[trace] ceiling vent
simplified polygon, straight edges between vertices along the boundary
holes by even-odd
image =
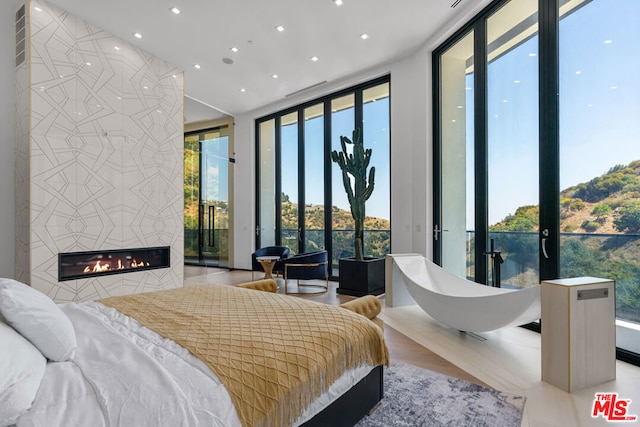
[[[304,88],[299,90],[285,95],[285,97],[288,97],[299,94],[302,92],[315,88],[324,84],[328,82],[326,80],[321,82],[320,82]]]
[[[15,21],[16,37],[16,42],[15,55],[16,53],[15,66],[17,67],[25,61],[26,57],[26,26],[25,5],[22,5],[16,13]]]

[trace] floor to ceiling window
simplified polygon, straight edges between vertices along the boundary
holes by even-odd
[[[473,79],[474,59],[473,55],[474,33],[472,29],[462,37],[441,55],[441,65],[442,75],[441,86],[442,94],[440,131],[442,139],[448,142],[441,146],[441,191],[448,196],[442,198],[442,223],[434,235],[437,241],[441,242],[440,263],[448,270],[462,277],[473,277],[474,272],[471,247],[475,228],[474,219],[474,171],[473,167],[474,147],[473,129],[474,125],[474,103]]]
[[[229,254],[229,171],[229,129],[227,125],[213,129],[184,134],[184,153],[184,221],[185,263],[212,266],[228,266]]]
[[[490,15],[486,20],[487,30],[486,50],[487,66],[486,86],[487,100],[487,218],[489,226],[489,244],[511,254],[501,267],[501,276],[505,278],[505,285],[527,286],[539,283],[537,235],[531,228],[537,226],[538,168],[538,48],[538,0],[511,0]],[[503,221],[512,214],[521,214],[528,220],[523,224]],[[495,283],[494,271],[488,268],[488,283]]]
[[[640,45],[640,28],[634,21],[640,14],[640,2],[633,0],[500,0],[493,3],[434,52],[434,90],[436,94],[434,164],[438,178],[435,183],[434,217],[435,231],[434,259],[458,275],[490,285],[496,282],[489,252],[492,246],[504,258],[500,278],[502,287],[525,287],[549,279],[590,275],[616,280],[617,344],[619,357],[638,363],[640,359],[640,128],[640,83],[635,76],[640,60],[636,53]]]
[[[338,258],[353,256],[354,226],[339,167],[331,162],[330,155],[331,150],[340,150],[340,136],[352,137],[354,128],[362,129],[364,146],[373,150],[371,165],[376,167],[376,189],[367,203],[364,236],[364,256],[379,257],[390,251],[390,132],[389,77],[387,76],[256,120],[257,193],[256,230],[256,247],[275,245],[288,246],[293,254],[325,249],[329,252],[333,267],[333,277],[338,276]]]
[[[300,239],[304,239],[304,247],[306,252],[312,252],[323,248],[325,239],[325,228],[324,205],[325,192],[323,184],[318,186],[318,182],[325,182],[324,129],[324,103],[318,103],[304,109],[304,168],[306,175],[304,182],[305,208],[303,221],[305,225],[304,229],[300,228]]]
[[[640,27],[637,22],[640,12],[640,3],[636,0],[619,0],[615,2],[593,0],[560,20],[559,31],[559,112],[560,213],[560,276],[567,277],[583,275],[616,279],[617,346],[640,355],[640,82],[637,76],[640,59],[637,54],[640,48]]]

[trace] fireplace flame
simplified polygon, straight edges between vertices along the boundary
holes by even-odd
[[[109,263],[102,263],[99,259],[93,266],[89,265],[84,268],[83,271],[84,273],[101,272],[112,270]],[[136,259],[133,259],[128,268],[138,268],[147,266],[150,266],[149,262],[140,261],[139,263]],[[113,268],[114,269],[122,270],[127,268],[124,264],[121,259],[117,259],[117,267]]]

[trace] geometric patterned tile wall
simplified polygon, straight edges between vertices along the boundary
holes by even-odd
[[[39,0],[31,3],[30,104],[29,240],[30,284],[60,302],[85,300],[183,286],[183,74],[172,65],[115,37],[64,11]],[[145,247],[171,246],[171,268],[59,282],[57,260],[59,252]]]

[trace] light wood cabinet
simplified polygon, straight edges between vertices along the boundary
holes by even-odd
[[[541,286],[542,368],[542,380],[568,392],[575,391],[615,379],[616,375],[615,281],[590,277],[543,281]]]

